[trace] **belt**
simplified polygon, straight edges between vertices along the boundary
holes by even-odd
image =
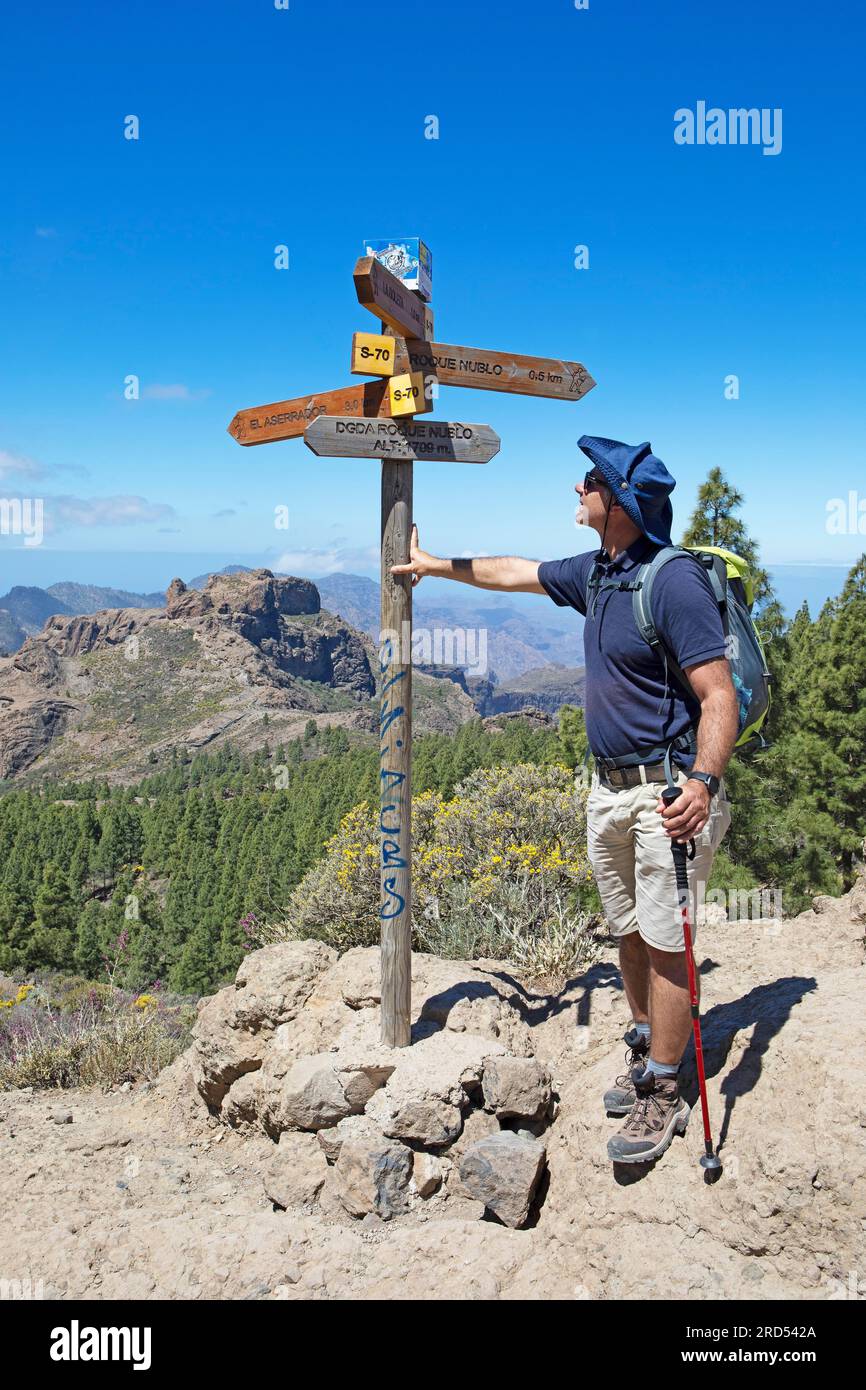
[[[602,785],[611,790],[619,790],[633,787],[644,782],[663,783],[668,781],[663,762],[649,765],[642,764],[619,768],[613,768],[606,771],[602,770],[596,759],[596,771]],[[640,776],[643,768],[644,777]]]

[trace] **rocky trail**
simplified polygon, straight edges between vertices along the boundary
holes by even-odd
[[[315,943],[269,947],[248,957],[234,985],[202,1004],[194,1045],[153,1083],[127,1092],[74,1091],[0,1094],[0,1200],[6,1215],[2,1277],[42,1282],[44,1297],[100,1299],[821,1299],[866,1296],[866,1018],[863,1007],[866,881],[792,920],[706,925],[698,935],[710,1105],[726,1171],[714,1187],[702,1181],[699,1113],[656,1166],[618,1171],[605,1158],[606,1139],[619,1122],[604,1115],[600,1094],[622,1068],[627,1011],[612,951],[557,996],[528,993],[503,963],[413,958],[413,1062],[377,1048],[377,949],[351,951],[340,958]],[[511,1164],[499,1218],[478,1196],[478,1156],[492,1137]],[[513,1201],[524,1169],[531,1198],[524,1223]],[[372,1146],[388,1158],[372,1180],[364,1165]]]

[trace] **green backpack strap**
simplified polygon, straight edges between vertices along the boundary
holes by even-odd
[[[669,546],[659,551],[650,562],[641,567],[637,577],[638,583],[633,595],[633,615],[638,631],[651,648],[661,653],[666,663],[674,673],[683,688],[693,695],[689,680],[661,639],[653,618],[652,598],[655,579],[662,568],[671,561],[685,555],[705,569],[720,608],[723,613],[727,602],[727,580],[724,562],[708,555],[708,564],[692,551],[681,546]]]

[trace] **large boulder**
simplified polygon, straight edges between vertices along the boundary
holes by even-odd
[[[413,1154],[407,1147],[395,1141],[375,1136],[368,1139],[348,1139],[343,1143],[332,1173],[335,1190],[341,1204],[350,1215],[360,1218],[372,1212],[383,1220],[406,1211],[410,1203],[409,1185],[413,1168]]]
[[[540,1120],[549,1106],[551,1098],[551,1081],[548,1069],[534,1058],[521,1058],[507,1056],[490,1058],[485,1067],[482,1084],[485,1105],[501,1119],[518,1118],[529,1120]]]
[[[271,1030],[295,1017],[311,993],[319,979],[337,960],[337,950],[320,942],[307,940],[273,944],[250,953],[241,964],[235,978],[235,1026],[256,1032],[263,1028]]]
[[[508,1226],[518,1228],[526,1222],[545,1162],[545,1146],[536,1139],[520,1137],[508,1130],[483,1139],[469,1149],[460,1162],[459,1173],[462,1185]]]
[[[332,1053],[321,1053],[299,1058],[293,1063],[285,1076],[277,1102],[269,1107],[269,1129],[271,1133],[289,1129],[317,1130],[331,1127],[348,1115],[361,1113],[372,1095],[387,1079],[393,1069],[392,1065],[366,1061],[352,1062]]]
[[[496,1040],[467,1033],[455,1033],[445,1029],[426,1032],[417,1029],[410,1048],[395,1049],[396,1064],[386,1083],[366,1106],[366,1112],[385,1135],[436,1148],[449,1144],[458,1137],[462,1128],[464,1110],[468,1109],[472,1095],[479,1089],[486,1059],[492,1055],[504,1055],[505,1049]]]
[[[235,987],[229,986],[202,1001],[192,1031],[192,1073],[195,1084],[200,1094],[210,1107],[218,1109],[230,1087],[240,1076],[261,1066],[267,1042],[266,1034],[254,1034],[235,1026]]]
[[[260,1068],[276,1031],[299,1013],[320,975],[331,965],[338,955],[334,949],[313,940],[272,945],[250,954],[239,967],[234,984],[201,1001],[192,1033],[192,1072],[196,1087],[209,1106],[219,1109],[229,1089],[243,1074]]]

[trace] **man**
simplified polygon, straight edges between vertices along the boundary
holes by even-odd
[[[641,636],[634,622],[631,583],[638,568],[671,542],[673,478],[647,442],[636,446],[584,435],[578,444],[594,466],[574,488],[581,500],[575,519],[600,534],[601,549],[560,560],[539,562],[517,557],[442,559],[419,549],[417,527],[413,526],[409,564],[391,566],[392,573],[411,573],[413,586],[426,575],[454,579],[485,589],[540,593],[585,615],[586,730],[595,765],[587,807],[588,852],[611,932],[618,940],[622,979],[635,1026],[627,1033],[628,1069],[604,1095],[605,1110],[628,1118],[607,1146],[614,1162],[646,1162],[657,1158],[686,1127],[690,1109],[679,1093],[678,1069],[692,1028],[681,914],[678,907],[671,842],[695,840],[695,854],[689,865],[693,936],[697,883],[706,885],[714,855],[731,821],[722,777],[738,735],[738,712],[718,606],[705,571],[690,554],[675,558],[658,571],[653,590],[653,617],[665,650],[660,657]],[[659,793],[670,777],[683,789],[678,799],[666,807]],[[668,654],[686,674],[689,691],[669,675]]]

